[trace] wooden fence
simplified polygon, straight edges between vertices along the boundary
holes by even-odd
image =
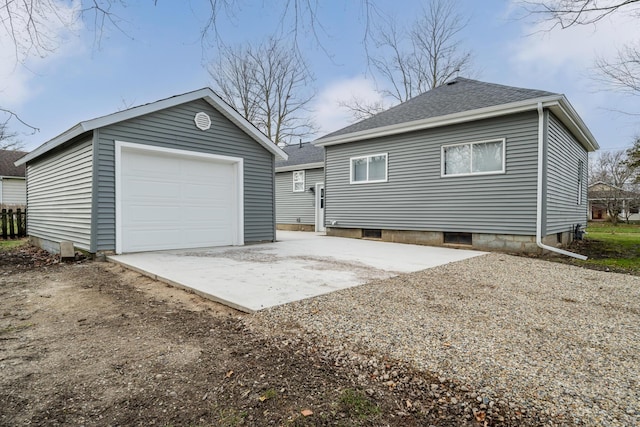
[[[19,208],[14,211],[11,209],[2,209],[0,214],[1,228],[1,233],[2,239],[13,239],[26,236],[26,212]]]

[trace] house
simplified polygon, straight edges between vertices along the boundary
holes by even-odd
[[[640,193],[623,189],[603,182],[597,182],[588,186],[589,220],[600,221],[608,220],[613,212],[618,212],[618,220],[631,221],[640,221],[640,215],[639,211],[640,205]]]
[[[28,153],[14,150],[0,150],[0,207],[9,209],[16,208],[23,208],[26,204],[25,166],[15,166],[14,162]]]
[[[587,224],[587,153],[599,148],[595,139],[564,95],[539,90],[525,89],[460,78],[456,79],[378,114],[320,138],[313,143],[325,149],[326,226],[328,235],[377,238],[388,241],[437,245],[448,244],[487,250],[538,252],[541,248],[572,254],[555,248],[572,240],[577,226]]]
[[[301,143],[282,147],[289,159],[276,161],[276,221],[278,229],[301,231],[324,231],[324,149],[309,143]]]
[[[286,154],[210,89],[205,88],[80,123],[42,145],[15,164],[26,165],[27,176],[28,232],[34,243],[51,251],[58,252],[60,242],[72,242],[78,248],[94,253],[124,253],[168,249],[231,245],[275,240],[274,164],[276,156],[286,158]]]

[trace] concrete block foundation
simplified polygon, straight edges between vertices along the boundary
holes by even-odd
[[[444,244],[444,232],[436,231],[394,230],[382,229],[381,234],[381,240],[389,242],[413,244],[432,246],[440,246],[455,247],[488,251],[539,254],[544,251],[537,246],[535,235],[520,235],[477,233],[472,233],[472,245],[456,244]],[[571,243],[573,235],[570,231],[546,236],[542,242],[549,246],[558,247],[566,246]],[[351,238],[363,238],[362,228],[345,228],[327,227],[327,236],[333,236]]]
[[[301,224],[297,223],[295,224],[277,224],[276,227],[277,230],[294,231],[304,231],[311,232],[315,231],[315,225],[311,224]]]

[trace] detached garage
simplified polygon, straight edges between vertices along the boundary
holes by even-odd
[[[124,253],[157,250],[235,245],[275,240],[274,156],[286,159],[286,154],[210,89],[206,88],[80,123],[17,161],[17,165],[26,164],[27,184],[27,228],[33,242],[50,251],[58,252],[60,242],[69,241],[79,248],[93,253],[106,252]]]

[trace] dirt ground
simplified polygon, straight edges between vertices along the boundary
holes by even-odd
[[[0,253],[0,426],[33,425],[181,425],[204,426],[268,425],[299,426],[324,425],[418,426],[427,425],[537,425],[536,414],[488,412],[474,398],[471,389],[377,356],[358,354],[347,348],[329,348],[315,337],[284,331],[279,336],[268,336],[249,328],[246,315],[107,263],[84,261],[61,264],[54,258],[32,248],[22,247]],[[374,380],[373,370],[389,371],[388,381]],[[448,405],[450,401],[467,402],[470,410],[460,412],[460,405]]]

